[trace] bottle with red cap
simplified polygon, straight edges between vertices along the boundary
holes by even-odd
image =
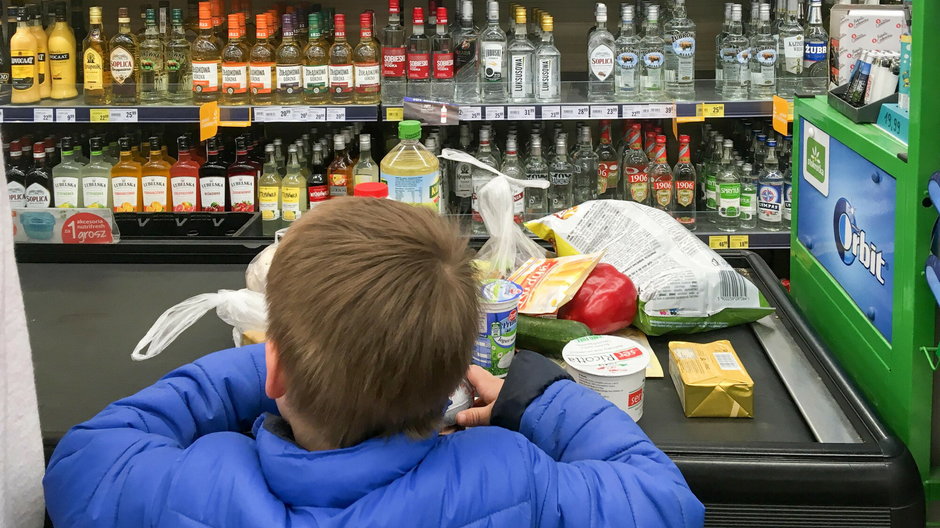
[[[381,96],[383,104],[401,105],[406,93],[406,54],[404,30],[400,20],[400,0],[389,0],[389,14],[388,23],[383,30],[382,63],[382,85]]]
[[[334,42],[329,49],[329,76],[331,100],[332,104],[349,104],[353,102],[354,96],[354,86],[353,51],[346,38],[346,28],[345,15],[337,13],[334,17]]]
[[[647,170],[651,190],[653,194],[652,205],[656,208],[672,213],[675,206],[675,185],[672,170],[667,161],[666,137],[662,135],[657,135],[653,151],[654,155]]]
[[[413,33],[409,38],[407,52],[407,96],[417,98],[430,99],[430,40],[425,33],[424,9],[416,6],[413,10]]]
[[[697,176],[696,170],[691,161],[690,140],[689,135],[680,135],[679,140],[679,159],[673,170],[676,190],[675,218],[691,230],[695,230],[696,220],[696,200]]]
[[[621,164],[623,176],[621,180],[623,184],[623,189],[620,194],[627,200],[647,205],[649,204],[649,185],[646,171],[649,160],[643,149],[642,130],[642,125],[635,123],[630,128],[627,141],[628,147],[625,151],[622,164]]]
[[[353,52],[353,56],[355,87],[355,103],[360,104],[376,104],[380,102],[380,70],[379,63],[380,51],[372,33],[372,17],[371,12],[367,11],[360,14],[360,40]]]
[[[384,183],[378,182],[362,182],[364,183],[357,184],[354,189],[354,196],[359,197],[384,198],[388,198],[389,196],[388,186]]]
[[[437,10],[435,35],[431,39],[433,78],[431,82],[431,98],[436,101],[452,101],[454,97],[454,74],[455,70],[454,41],[449,29],[447,11],[446,7],[438,7]]]

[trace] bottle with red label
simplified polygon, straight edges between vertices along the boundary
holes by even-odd
[[[404,29],[400,20],[400,0],[389,0],[389,17],[387,26],[383,29],[382,64],[382,86],[381,94],[382,104],[401,105],[406,94],[406,54]]]
[[[311,210],[316,206],[330,198],[330,191],[327,173],[327,168],[321,143],[315,143],[312,148],[312,157],[310,165],[310,174],[307,185],[309,205]]]
[[[413,32],[408,41],[407,58],[407,97],[429,99],[431,94],[430,87],[430,57],[431,45],[430,40],[425,33],[424,9],[416,6],[413,10]]]
[[[226,180],[227,168],[220,158],[219,154],[218,139],[214,137],[207,140],[207,147],[208,153],[206,162],[199,168],[199,181],[201,210],[209,212],[223,212],[228,210],[229,198],[228,186]]]
[[[353,51],[346,38],[346,31],[345,14],[336,14],[334,18],[334,41],[329,51],[329,76],[331,100],[332,104],[349,104],[353,102],[355,82],[354,83]]]
[[[628,148],[625,152],[622,164],[621,164],[623,176],[621,180],[623,183],[621,193],[625,200],[637,202],[649,206],[650,195],[648,177],[646,171],[649,164],[649,160],[643,149],[642,132],[642,126],[638,123],[631,126],[628,136]]]
[[[675,207],[675,185],[672,170],[667,161],[666,137],[658,134],[654,148],[654,157],[647,170],[652,196],[652,207],[672,213]]]
[[[188,137],[184,135],[178,138],[178,160],[170,169],[171,205],[173,212],[191,212],[200,210],[199,175],[200,163],[191,156],[191,145]]]
[[[620,157],[616,149],[612,144],[610,128],[610,122],[606,120],[600,121],[601,131],[601,136],[600,143],[596,151],[598,159],[598,197],[601,199],[622,199],[618,192],[620,176]]]
[[[679,138],[679,160],[673,170],[673,177],[675,181],[676,191],[675,218],[691,230],[695,230],[696,220],[696,200],[697,174],[694,166],[691,161],[690,144],[690,137],[682,134]]]
[[[372,33],[372,15],[367,11],[360,14],[360,40],[353,52],[355,88],[355,103],[360,104],[376,104],[380,102],[380,70],[379,63],[380,51]]]
[[[448,29],[448,22],[447,11],[445,7],[437,7],[436,33],[431,39],[433,77],[431,83],[431,98],[436,101],[448,102],[454,100],[454,75],[455,69],[454,40]]]
[[[232,212],[255,212],[257,208],[257,187],[258,171],[256,166],[248,157],[247,145],[244,137],[237,137],[235,141],[236,149],[236,157],[233,163],[227,169],[228,188]]]

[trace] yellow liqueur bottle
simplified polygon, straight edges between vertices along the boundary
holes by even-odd
[[[55,8],[55,22],[48,40],[49,55],[48,57],[52,81],[51,97],[58,100],[75,98],[78,94],[76,83],[76,41],[74,33],[66,20],[65,3],[56,3]]]
[[[17,17],[17,29],[10,41],[12,91],[11,102],[15,104],[30,104],[40,101],[40,96],[38,77],[38,43],[34,34],[28,26],[28,17],[26,8],[19,7]]]
[[[108,40],[104,32],[102,22],[102,7],[94,6],[89,9],[89,18],[90,24],[89,31],[83,43],[82,65],[83,69],[83,88],[85,103],[89,105],[106,105],[110,103],[111,86],[110,63],[108,48]]]

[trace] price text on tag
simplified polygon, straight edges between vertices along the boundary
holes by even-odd
[[[102,123],[110,121],[110,111],[105,108],[92,108],[89,112],[90,118],[90,122],[97,123]]]
[[[676,108],[675,104],[651,104],[646,106],[646,117],[651,118],[672,118],[676,116]]]
[[[552,120],[556,120],[561,119],[562,115],[560,106],[542,106],[542,119]]]
[[[589,108],[587,105],[580,105],[576,106],[563,106],[561,109],[562,119],[585,119],[590,117]]]
[[[49,123],[54,122],[53,109],[45,108],[35,108],[33,112],[34,116],[34,121],[38,123]]]
[[[485,108],[486,120],[501,120],[505,119],[505,107],[501,106],[489,106]]]
[[[536,110],[534,106],[510,106],[507,110],[507,118],[511,120],[534,120],[536,117]]]
[[[749,235],[729,235],[730,243],[730,249],[749,249]]]
[[[58,122],[76,122],[76,111],[73,107],[68,109],[56,109],[55,114],[55,120]]]
[[[327,120],[332,122],[333,121],[346,121],[346,108],[342,107],[331,107],[327,109]]]
[[[134,108],[128,108],[126,109],[110,109],[110,122],[138,122],[138,109]]]
[[[403,120],[403,108],[399,107],[386,107],[386,121],[399,121]],[[460,117],[463,119],[463,116]]]
[[[722,103],[713,104],[705,103],[697,105],[697,115],[706,118],[723,118],[725,115],[725,105]]]
[[[590,115],[591,119],[615,119],[619,118],[619,107],[615,105],[593,105],[590,110]]]
[[[729,249],[729,237],[725,235],[721,236],[709,236],[708,242],[710,249]]]
[[[327,113],[325,108],[313,108],[313,106],[310,110],[310,117],[311,121],[315,122],[319,122],[326,121],[326,117]]]
[[[472,106],[461,106],[459,109],[459,119],[467,121],[476,121],[482,119],[482,111],[480,107]]]

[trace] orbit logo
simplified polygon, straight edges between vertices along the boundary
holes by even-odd
[[[835,206],[833,221],[834,236],[836,248],[843,263],[847,266],[851,266],[857,261],[882,285],[887,284],[883,274],[887,265],[883,254],[874,243],[867,240],[867,233],[857,225],[855,217],[855,209],[846,198],[840,198]]]

